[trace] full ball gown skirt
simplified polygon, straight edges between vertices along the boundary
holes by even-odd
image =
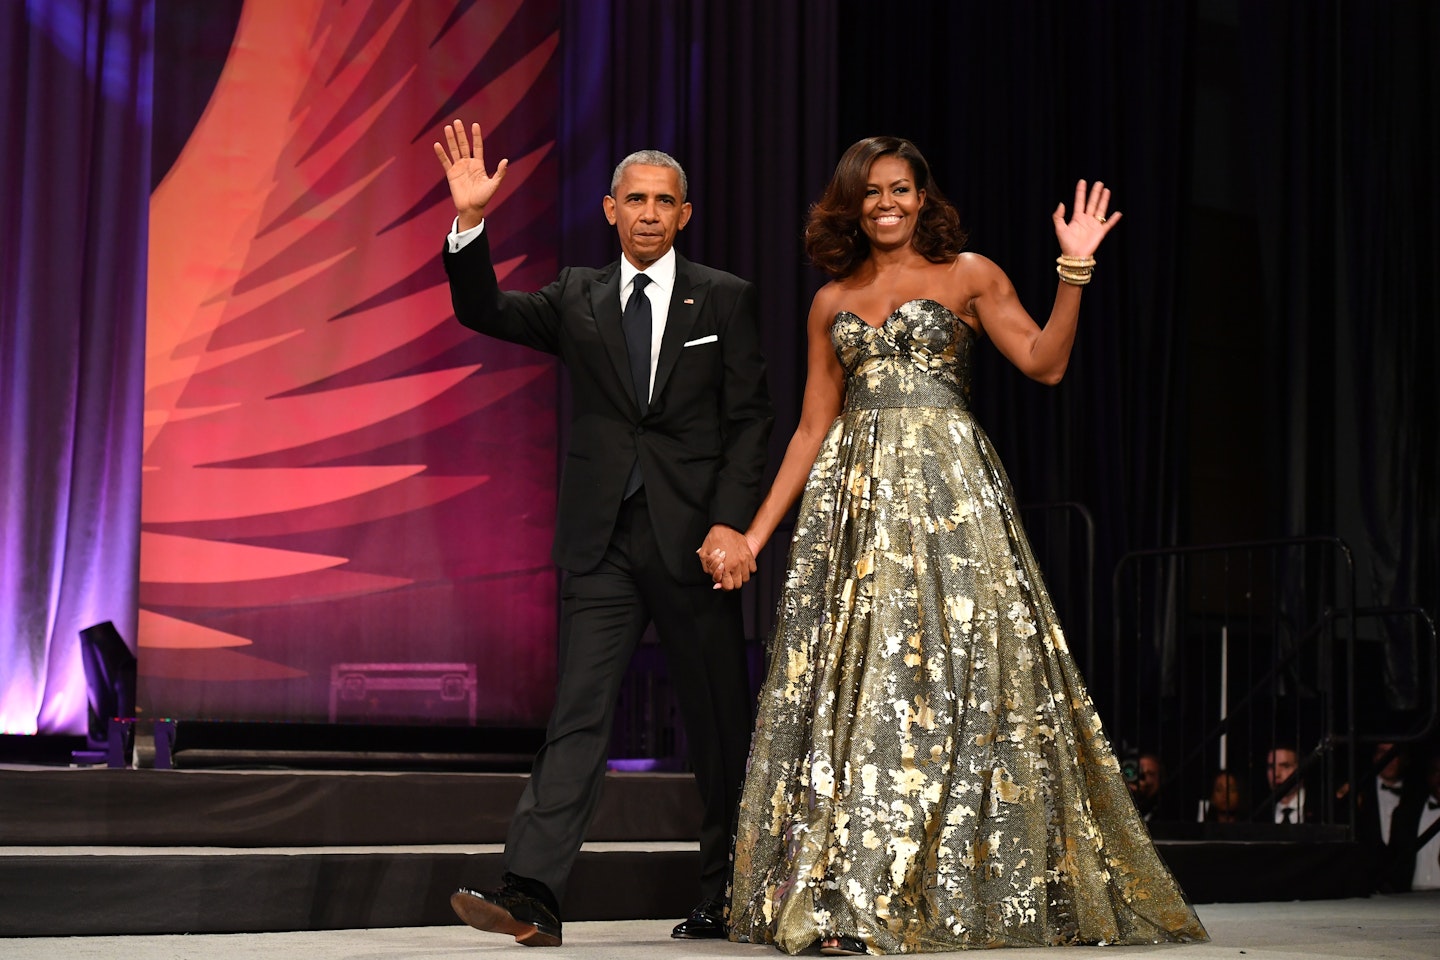
[[[838,314],[831,336],[846,374],[846,406],[823,443],[801,501],[740,808],[732,890],[731,938],[774,944],[793,955],[832,933],[856,936],[875,954],[1003,946],[1200,941],[1208,936],[1149,839],[1070,653],[1019,521],[1008,478],[967,406],[975,332],[936,301],[906,302],[878,328],[849,313]]]

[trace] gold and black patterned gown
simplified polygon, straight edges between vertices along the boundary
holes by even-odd
[[[845,311],[836,317],[831,337],[846,374],[845,409],[827,434],[806,485],[798,515],[740,810],[732,891],[731,938],[800,952],[831,933],[857,936],[876,954],[991,947],[1205,940],[1205,930],[1150,842],[1074,662],[1022,529],[1007,476],[967,404],[975,332],[938,302],[917,300],[904,304],[878,328]]]

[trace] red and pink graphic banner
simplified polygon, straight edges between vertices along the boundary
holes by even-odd
[[[548,710],[554,671],[556,576],[549,558],[557,464],[557,369],[552,358],[475,336],[455,323],[439,255],[453,212],[431,145],[448,119],[475,120],[509,151],[507,184],[490,214],[501,286],[535,289],[556,273],[558,2],[247,0],[209,102],[151,199],[138,646],[142,713],[213,719],[541,724]]]

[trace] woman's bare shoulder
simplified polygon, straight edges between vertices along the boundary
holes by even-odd
[[[1009,288],[1011,284],[1008,277],[1002,268],[992,260],[980,254],[971,252],[963,252],[957,256],[952,270],[958,293],[967,298]]]
[[[966,276],[985,276],[1001,269],[993,261],[981,254],[969,251],[964,251],[957,255],[952,265],[952,269],[958,274]]]
[[[959,254],[946,270],[946,305],[974,329],[981,330],[976,307],[977,300],[989,291],[993,290],[998,279],[1003,278],[1003,273],[995,263],[982,255],[967,251]]]
[[[838,311],[846,288],[842,280],[831,280],[818,289],[813,298],[811,311],[812,315],[824,313],[833,318],[834,313]]]

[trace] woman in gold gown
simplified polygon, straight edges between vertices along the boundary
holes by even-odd
[[[808,321],[808,372],[801,419],[773,484],[746,536],[757,555],[796,499],[802,495],[739,814],[730,915],[732,940],[774,943],[791,954],[819,944],[821,954],[883,954],[991,947],[1205,940],[1206,932],[1150,842],[1071,655],[1018,517],[1011,487],[994,450],[968,408],[972,354],[985,337],[1027,376],[1053,385],[1064,375],[1075,334],[1080,300],[1102,238],[1120,221],[1104,185],[1078,183],[1071,218],[1061,203],[1052,216],[1061,252],[1055,304],[1043,329],[1026,313],[1004,271],[985,257],[961,251],[965,236],[918,150],[909,141],[877,136],[847,150],[806,227],[807,254],[833,279],[815,295]],[[719,584],[730,586],[721,554],[702,558]]]

